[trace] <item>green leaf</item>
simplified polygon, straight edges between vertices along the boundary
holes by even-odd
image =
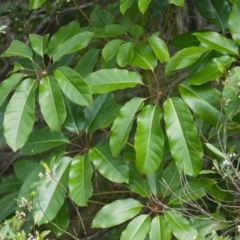
[[[191,114],[188,108],[184,102],[179,98],[170,98],[164,102],[164,117],[166,129],[167,134],[171,153],[175,161],[178,168],[184,171],[184,173],[194,177],[198,175],[201,170],[202,166],[202,158],[203,156],[201,143],[198,137],[197,130],[195,125]]]
[[[209,123],[214,126],[218,126],[224,122],[224,118],[220,110],[220,100],[217,92],[216,89],[210,86],[205,85],[201,86],[188,86],[181,84],[179,89],[182,97],[183,99],[191,109],[196,115],[198,117]]]
[[[223,75],[226,70],[232,63],[235,59],[235,58],[224,55],[223,56],[215,58],[214,58],[205,66],[199,71],[192,75],[191,76],[189,79],[189,85],[200,85],[209,81],[217,79]],[[223,71],[219,69],[219,66],[223,67]]]
[[[39,8],[40,7],[47,1],[45,0],[29,0],[30,4],[30,10]]]
[[[198,233],[195,229],[191,227],[187,219],[183,217],[180,213],[174,212],[166,212],[165,215],[168,225],[175,237],[179,240],[194,239],[193,237],[198,235]]]
[[[222,152],[217,148],[213,145],[209,143],[205,143],[206,146],[214,153],[218,156],[222,157],[222,158],[226,159],[229,157],[224,153]]]
[[[161,63],[166,62],[169,60],[169,54],[167,46],[165,42],[155,34],[154,34],[150,37],[148,37],[148,41],[151,47],[158,59]]]
[[[26,44],[18,40],[13,40],[10,45],[8,49],[2,54],[1,53],[1,57],[10,57],[15,56],[29,58],[31,59],[33,55],[33,53],[30,47]]]
[[[100,143],[99,144],[95,146],[96,147],[90,149],[89,154],[89,156],[97,170],[106,178],[113,182],[122,183],[127,183],[129,178],[129,170],[128,166],[125,162],[120,156],[116,158],[112,157],[111,151],[109,145]]]
[[[126,11],[130,8],[133,3],[133,0],[120,0],[120,10],[123,15],[124,15]]]
[[[240,21],[240,3],[238,2],[233,5],[230,13],[228,19],[229,29],[232,37],[239,45],[240,43],[240,30],[238,26],[238,25]]]
[[[16,74],[12,74],[11,76],[0,83],[0,105],[1,107],[7,98],[9,94],[14,88],[23,77],[25,75],[21,73],[14,73]]]
[[[89,43],[93,35],[93,33],[89,32],[86,31],[86,32],[79,33],[63,42],[56,50],[53,54],[53,61],[57,61],[60,60],[61,57],[67,54],[69,54],[80,50],[86,47]]]
[[[122,25],[118,24],[110,24],[106,26],[105,26],[103,30],[102,28],[96,29],[94,31],[94,36],[97,37],[102,38],[111,37],[115,37],[120,36],[126,34],[126,30]]]
[[[144,31],[142,26],[141,25],[137,25],[133,24],[134,25],[131,25],[129,29],[128,30],[128,31],[133,37],[138,38],[142,35]]]
[[[94,93],[105,93],[113,91],[120,89],[131,88],[129,87],[134,87],[138,84],[142,83],[141,78],[141,77],[134,72],[126,71],[128,70],[110,69],[103,69],[92,73],[88,75],[85,79],[90,88],[93,94]]]
[[[138,66],[141,68],[148,70],[152,70],[156,67],[157,63],[157,59],[151,47],[151,46],[146,43],[141,43],[143,44],[139,44],[134,50],[134,55],[131,64],[133,66]]]
[[[194,0],[195,4],[196,7],[200,14],[209,22],[217,26],[220,30],[224,32],[228,27],[228,16],[230,8],[228,2],[224,0]]]
[[[17,178],[15,174],[12,174],[8,176],[1,179],[0,190],[0,194],[8,192],[12,192],[20,189],[22,184],[22,181],[19,180],[19,178]]]
[[[162,168],[163,167],[161,167],[156,170],[156,171],[152,173],[147,175],[146,178],[148,185],[150,188],[153,195],[158,196],[161,192],[161,185],[160,180],[162,176],[163,171]]]
[[[114,17],[110,12],[110,11],[105,9],[101,9],[100,6],[97,5],[91,13],[90,16],[90,18],[93,23],[96,27],[98,27],[102,28],[113,23]]]
[[[180,50],[172,56],[169,60],[166,65],[165,71],[166,75],[175,70],[177,70],[190,66],[196,62],[201,56],[201,55],[209,49],[202,47],[188,47],[190,48],[185,48],[181,50]]]
[[[118,114],[116,119],[115,120],[111,129],[110,142],[111,149],[113,156],[117,156],[127,141],[129,134],[130,130],[131,130],[134,118],[136,112],[142,109],[144,104],[143,101],[145,99],[139,98],[133,98],[122,107]]]
[[[46,177],[41,181],[33,200],[33,208],[34,222],[39,226],[45,223],[47,223],[54,219],[64,203],[67,184],[68,176],[68,169],[72,158],[66,157],[62,157],[55,162],[51,170],[50,177]]]
[[[93,191],[91,180],[92,174],[93,172],[89,159],[79,155],[73,158],[71,164],[69,172],[69,179],[68,183],[70,196],[72,201],[73,201],[79,206],[87,206],[87,202]]]
[[[68,143],[68,139],[61,133],[54,132],[49,129],[39,129],[32,132],[29,137],[28,140],[20,152],[21,155],[31,155],[43,152],[53,148],[60,145]]]
[[[92,224],[92,228],[106,228],[118,225],[132,218],[138,214],[141,210],[143,206],[139,201],[129,198],[130,199],[125,199],[117,200],[105,206],[98,212],[93,220]]]
[[[14,171],[18,179],[22,181],[23,182],[34,169],[39,165],[36,161],[28,159],[26,160],[22,160],[16,161],[13,165]]]
[[[39,87],[39,103],[41,111],[42,114],[44,119],[48,125],[51,129],[57,132],[61,132],[61,126],[66,118],[66,114],[65,105],[61,95],[59,85],[53,76],[47,76],[42,78]]]
[[[182,7],[184,6],[184,0],[168,0],[168,3],[173,4],[177,6]]]
[[[201,198],[205,196],[210,188],[215,182],[214,180],[210,179],[195,179],[187,183],[178,190],[173,193],[169,200],[169,204],[180,205],[184,204],[189,201],[195,200]]]
[[[124,67],[131,62],[132,59],[134,54],[133,47],[134,46],[133,43],[129,42],[125,43],[124,43],[119,47],[117,55],[117,62],[120,67]]]
[[[192,35],[193,32],[189,32],[185,33],[178,35],[171,40],[169,44],[175,47],[176,48],[182,49],[194,46],[199,46],[199,42],[197,38],[195,38],[197,37]]]
[[[150,219],[149,215],[145,214],[142,214],[133,219],[127,226],[125,230],[123,231],[121,235],[120,240],[144,240],[149,230],[150,226]]]
[[[116,54],[118,50],[120,45],[122,44],[123,40],[117,39],[115,39],[110,41],[103,47],[102,51],[102,55],[103,59],[107,62],[111,60]]]
[[[157,216],[155,217],[154,217],[151,223],[151,226],[149,234],[149,240],[171,240],[171,233],[167,222],[165,218],[165,216]]]
[[[29,37],[30,44],[32,48],[35,52],[43,57],[43,56],[48,50],[48,42],[49,34],[42,36],[41,36],[34,34],[30,34]]]
[[[85,53],[84,54],[78,62],[74,68],[75,71],[80,74],[83,78],[90,74],[93,70],[97,61],[99,56],[100,50],[96,49],[91,49]]]
[[[143,108],[137,119],[137,129],[135,138],[136,161],[136,165],[139,172],[145,174],[149,174],[157,170],[161,164],[163,153],[164,137],[161,129],[160,122],[162,115],[160,108],[158,106],[148,105]]]
[[[144,14],[145,13],[147,9],[149,4],[150,4],[151,0],[138,0],[138,7],[141,13]]]
[[[197,37],[200,42],[204,47],[215,50],[223,54],[229,54],[238,55],[238,46],[236,42],[234,40],[226,38],[218,33],[214,32],[197,32],[192,34]]]
[[[57,32],[53,34],[49,42],[48,50],[47,54],[50,56],[52,56],[61,45],[67,40],[76,35],[80,32],[80,28],[79,24],[77,20],[71,22],[66,25],[61,27]]]
[[[4,124],[4,133],[5,139],[8,145],[15,151],[22,147],[26,142],[31,131],[34,123],[34,108],[35,96],[34,92],[37,86],[36,82],[32,79],[25,79],[19,86],[12,97],[8,105],[5,113]]]
[[[60,87],[63,92],[69,99],[75,103],[80,105],[87,106],[91,105],[92,99],[92,97],[91,92],[87,84],[83,79],[77,72],[72,69],[68,67],[63,66],[58,68],[54,71],[54,75],[57,80],[59,83]]]

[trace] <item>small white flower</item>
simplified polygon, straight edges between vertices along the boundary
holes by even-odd
[[[215,167],[212,167],[212,170],[215,170]]]
[[[231,162],[227,159],[226,158],[223,162],[223,165],[227,167],[229,167],[231,164]]]
[[[238,225],[237,228],[238,233],[240,233],[240,225]]]
[[[21,212],[20,215],[24,217],[26,217],[26,214],[23,212]]]
[[[42,172],[41,171],[38,175],[40,179],[44,176]]]

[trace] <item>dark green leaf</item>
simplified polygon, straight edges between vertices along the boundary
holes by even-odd
[[[113,226],[118,225],[132,218],[138,214],[141,210],[143,206],[140,202],[130,198],[129,199],[125,199],[117,200],[103,207],[97,214],[93,220],[92,224],[92,228],[105,228]]]
[[[161,183],[160,183],[163,171],[161,167],[156,170],[156,171],[152,173],[147,175],[146,178],[149,188],[150,187],[152,194],[156,196],[161,193]]]
[[[19,190],[22,184],[22,182],[17,178],[15,174],[12,174],[6,177],[2,178],[0,186],[0,194],[8,192],[12,192],[16,190]]]
[[[151,223],[151,226],[149,234],[149,240],[171,240],[171,234],[167,221],[166,222],[165,216],[157,216],[154,218],[153,219]]]
[[[117,39],[115,39],[110,41],[103,47],[102,52],[102,56],[106,62],[110,61],[116,54],[119,48],[119,47],[123,41],[124,40]]]
[[[29,37],[30,44],[32,48],[35,52],[43,57],[43,56],[48,50],[48,42],[49,34],[42,36],[41,36],[34,34],[30,34]]]
[[[117,55],[117,62],[120,67],[124,67],[131,62],[132,59],[134,54],[133,47],[134,46],[133,43],[127,42],[128,43],[124,43],[119,47]]]
[[[42,6],[46,1],[47,0],[29,0],[30,4],[30,9],[36,9]]]
[[[170,41],[170,45],[171,45],[177,48],[182,49],[194,46],[199,46],[199,42],[197,38],[195,38],[197,37],[192,35],[192,32],[189,32],[185,33],[178,35]]]
[[[168,2],[177,6],[182,7],[184,6],[184,0],[169,0]]]
[[[232,6],[232,9],[229,15],[228,21],[229,27],[230,32],[233,39],[239,44],[240,44],[240,30],[238,24],[239,26],[240,18],[240,2],[236,3]]]
[[[102,28],[112,23],[114,19],[114,17],[110,12],[105,9],[100,9],[99,5],[98,7],[97,5],[92,12],[91,11],[90,18],[91,20],[96,27],[98,27]]]
[[[36,88],[37,84],[33,79],[26,79],[21,83],[12,97],[8,105],[5,113],[4,124],[4,134],[7,144],[15,151],[22,147],[26,142],[31,131],[34,123],[34,110],[35,96],[34,92]]]

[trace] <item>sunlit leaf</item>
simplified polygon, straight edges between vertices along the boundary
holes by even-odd
[[[30,34],[29,37],[30,44],[33,49],[35,52],[43,57],[43,56],[48,50],[48,42],[49,34],[42,36],[41,36],[34,34]]]
[[[239,44],[240,44],[240,30],[238,25],[240,21],[240,2],[233,4],[228,20],[229,28],[232,38]]]
[[[133,43],[127,42],[128,43],[123,43],[119,48],[117,54],[117,62],[120,67],[124,67],[131,62],[132,59],[134,54],[133,47],[134,46]]]
[[[131,6],[133,2],[133,0],[120,0],[120,10],[122,14],[126,14],[125,13]]]
[[[154,217],[151,223],[151,226],[149,234],[149,240],[157,240],[155,239],[162,240],[171,240],[171,233],[167,222],[165,218],[165,216],[161,216],[157,215],[159,216]]]
[[[151,0],[138,0],[138,7],[141,13],[144,14],[145,13],[147,9],[149,4],[150,4]]]
[[[29,0],[30,4],[30,9],[36,9],[42,6],[46,1],[47,0]]]
[[[107,62],[111,60],[116,54],[118,50],[120,45],[122,44],[123,40],[117,39],[115,39],[110,41],[103,47],[102,51],[102,55],[103,59]]]

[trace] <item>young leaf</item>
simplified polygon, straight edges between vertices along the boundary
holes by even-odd
[[[167,222],[165,216],[157,216],[154,218],[153,219],[151,223],[151,226],[149,234],[149,240],[157,240],[155,239],[162,240],[171,240],[171,232],[170,230]]]
[[[155,34],[151,35],[153,36],[148,37],[148,41],[153,51],[154,52],[158,59],[161,63],[166,62],[169,60],[169,54],[167,46],[165,42]]]
[[[44,119],[48,125],[51,129],[57,132],[60,132],[61,128],[61,126],[66,118],[66,114],[65,105],[61,95],[59,85],[53,76],[47,76],[42,78],[39,87],[39,103],[42,114]]]
[[[141,210],[143,206],[139,201],[129,198],[130,199],[125,199],[117,200],[105,206],[98,212],[93,220],[92,224],[92,228],[106,228],[118,225],[132,218],[138,214]]]
[[[144,107],[138,117],[137,122],[137,129],[135,137],[136,162],[136,165],[139,172],[145,174],[149,174],[157,170],[161,164],[163,152],[164,137],[161,129],[160,122],[162,115],[160,108],[157,106],[149,105]]]
[[[150,4],[151,0],[138,0],[138,7],[141,13],[144,14],[145,13],[147,9],[149,4]]]
[[[119,47],[117,55],[117,62],[120,67],[124,67],[131,62],[132,59],[134,54],[133,47],[134,46],[133,43],[129,42],[125,43],[124,43]]]
[[[8,49],[2,54],[1,53],[1,57],[10,57],[15,56],[29,58],[31,59],[33,55],[33,53],[30,47],[26,44],[18,40],[16,40],[14,39],[11,43]]]
[[[105,93],[113,91],[120,89],[123,89],[136,86],[137,84],[142,83],[141,78],[141,77],[134,72],[126,71],[128,70],[110,69],[103,69],[92,73],[88,75],[85,79],[90,88],[93,94],[94,93]]]
[[[30,44],[33,50],[38,54],[43,57],[43,56],[48,50],[48,42],[49,34],[42,36],[41,36],[34,34],[30,34],[29,37]]]
[[[34,92],[37,86],[36,82],[32,79],[26,79],[21,83],[12,97],[8,105],[5,113],[4,124],[4,133],[5,139],[8,145],[15,151],[22,147],[26,142],[31,131],[34,123],[34,118],[35,96]]]
[[[33,10],[31,9],[36,9],[42,6],[46,1],[47,0],[29,0],[30,4],[30,9]]]
[[[236,3],[232,6],[232,9],[229,15],[228,21],[229,27],[230,32],[233,39],[239,44],[240,44],[240,30],[238,26],[238,25],[240,21],[240,2]]]
[[[40,129],[33,131],[30,135],[27,142],[26,143],[23,148],[21,148],[20,154],[23,155],[31,155],[43,152],[53,148],[57,146],[68,143],[68,140],[66,136],[65,136],[61,133],[54,132],[49,129]]]
[[[229,157],[224,153],[222,152],[217,148],[213,145],[209,143],[205,143],[206,146],[214,153],[218,156],[223,157],[221,158],[226,159]]]
[[[198,235],[198,233],[195,229],[191,227],[187,219],[183,217],[180,213],[174,212],[166,212],[165,215],[168,225],[171,230],[176,238],[179,240],[194,239],[193,237]]]
[[[215,50],[223,54],[229,54],[238,55],[238,46],[236,42],[234,40],[226,38],[218,33],[214,32],[197,32],[192,34],[197,37],[200,42],[204,47]]]
[[[118,50],[120,45],[122,44],[123,40],[117,39],[115,39],[110,41],[103,47],[102,51],[102,55],[103,59],[107,62],[111,60],[116,54]]]
[[[144,240],[149,230],[150,226],[150,219],[149,215],[145,214],[144,215],[142,214],[133,219],[127,226],[125,230],[123,231],[121,235],[120,240]]]
[[[0,83],[0,105],[1,107],[7,98],[9,94],[22,78],[23,78],[24,74],[20,73],[14,73],[16,74],[12,74],[11,76]]]
[[[50,177],[47,177],[41,181],[33,200],[33,208],[34,222],[39,226],[45,223],[47,223],[54,219],[64,203],[68,177],[68,171],[71,160],[71,158],[67,157],[62,157],[55,162],[51,170]]]
[[[52,56],[59,47],[60,46],[67,40],[72,37],[76,35],[80,32],[80,27],[78,21],[77,22],[76,20],[71,22],[66,25],[61,27],[56,33],[54,33],[49,42],[48,50],[47,54],[50,56]]]
[[[173,4],[177,6],[182,7],[184,6],[184,0],[168,0],[168,3]]]
[[[93,35],[93,33],[89,32],[81,32],[83,33],[79,33],[72,37],[68,39],[59,46],[53,54],[53,61],[57,61],[60,60],[61,57],[67,54],[69,54],[80,50],[86,47],[89,43]]]
[[[139,98],[133,98],[133,99],[126,103],[121,109],[118,114],[116,119],[115,120],[111,129],[110,142],[111,150],[114,157],[118,156],[118,155],[125,144],[128,138],[130,130],[131,130],[134,118],[136,112],[142,109],[144,104],[143,101],[145,99]]]
[[[168,61],[166,65],[165,71],[166,75],[175,70],[177,70],[190,66],[196,62],[201,56],[201,55],[209,49],[202,47],[188,47],[190,48],[185,48],[181,50],[180,50],[171,57]]]
[[[86,106],[87,106],[91,105],[92,99],[91,91],[90,90],[87,84],[77,72],[72,69],[68,67],[63,66],[58,68],[54,71],[54,75],[56,79],[59,83],[60,87],[63,92],[70,100],[79,105]]]
[[[194,177],[201,171],[202,165],[202,158],[203,156],[201,143],[198,137],[197,130],[192,118],[192,116],[186,104],[179,98],[170,98],[164,102],[164,117],[166,129],[167,134],[171,153],[175,161],[178,168],[184,171],[184,173]]]
[[[128,183],[129,175],[129,167],[121,157],[114,158],[111,153],[109,145],[99,143],[99,144],[95,146],[96,147],[90,149],[89,153],[89,157],[90,157],[94,165],[101,174],[106,178],[113,182],[122,183]]]
[[[133,3],[133,0],[120,0],[120,10],[122,14],[126,14],[124,13],[130,8]]]
[[[89,198],[92,194],[93,189],[92,186],[91,179],[93,171],[90,163],[89,159],[79,155],[73,158],[71,164],[69,172],[69,179],[68,183],[70,196],[73,201],[79,206],[87,206],[87,202]]]

